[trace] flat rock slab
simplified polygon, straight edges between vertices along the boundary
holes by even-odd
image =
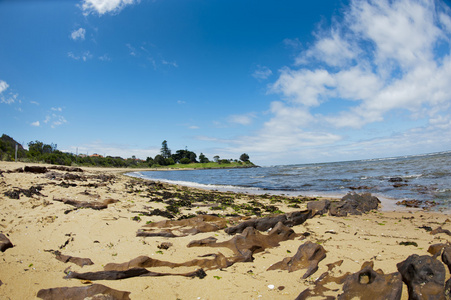
[[[37,297],[46,300],[65,300],[69,299],[73,300],[96,299],[121,300],[129,300],[130,292],[122,291],[115,290],[103,285],[97,284],[92,285],[79,287],[62,287],[46,289],[42,289],[37,293]]]

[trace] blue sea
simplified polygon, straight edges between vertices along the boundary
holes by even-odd
[[[385,210],[399,210],[403,208],[394,204],[398,201],[405,200],[434,201],[437,205],[432,209],[437,210],[449,210],[451,205],[451,151],[438,153],[399,157],[327,163],[301,164],[239,169],[218,169],[134,172],[127,175],[136,177],[167,182],[182,185],[224,191],[229,191],[259,194],[283,194],[293,196],[316,196],[341,197],[350,192],[369,192],[379,197]]]

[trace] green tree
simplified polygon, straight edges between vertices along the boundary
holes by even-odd
[[[161,155],[156,155],[154,159],[155,163],[162,166],[166,165],[166,159]]]
[[[162,143],[162,146],[160,152],[162,157],[166,159],[170,157],[171,155],[171,151],[168,147],[167,142],[165,139]]]
[[[180,162],[182,164],[187,164],[191,163],[191,160],[188,158],[185,157],[181,159]]]
[[[216,156],[213,157],[214,162],[218,163],[220,158],[217,154]]]
[[[199,156],[199,162],[202,163],[208,163],[209,161],[209,160],[202,152]]]
[[[248,162],[249,160],[249,155],[245,153],[244,153],[240,156],[240,160],[244,162]]]

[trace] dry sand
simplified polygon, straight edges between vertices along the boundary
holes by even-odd
[[[221,252],[227,257],[232,255],[231,250],[223,248],[186,248],[188,242],[214,236],[219,242],[231,239],[223,230],[176,238],[152,237],[137,237],[136,232],[149,221],[155,222],[166,219],[160,216],[140,216],[133,211],[143,211],[148,207],[164,209],[166,205],[160,202],[150,202],[145,191],[138,191],[129,185],[137,180],[121,174],[124,170],[113,169],[83,168],[83,173],[72,173],[84,176],[115,175],[114,179],[101,186],[102,180],[92,177],[86,181],[74,180],[62,180],[78,186],[62,187],[61,180],[48,178],[47,174],[4,172],[0,175],[0,231],[10,239],[15,246],[0,253],[0,299],[36,299],[37,292],[42,289],[69,286],[82,286],[87,283],[77,279],[64,279],[64,270],[70,266],[70,270],[80,272],[101,271],[107,263],[123,263],[141,255],[173,262],[185,262],[196,258],[200,255]],[[448,214],[419,211],[391,212],[378,210],[363,215],[345,217],[317,216],[293,228],[296,233],[311,233],[305,240],[297,239],[281,242],[279,247],[271,248],[256,254],[253,262],[237,263],[228,268],[206,271],[207,275],[204,279],[174,276],[160,277],[141,277],[110,281],[103,280],[96,282],[118,290],[131,292],[130,299],[294,299],[305,289],[313,286],[314,280],[327,270],[327,265],[343,259],[343,264],[330,272],[335,276],[359,271],[364,261],[374,261],[374,269],[381,269],[385,274],[397,271],[396,264],[404,260],[411,254],[428,255],[427,249],[432,244],[449,242],[449,236],[442,234],[433,235],[419,227],[428,226],[434,229],[440,226],[451,230]],[[295,254],[299,246],[307,241],[318,243],[328,252],[326,258],[319,263],[319,269],[307,279],[301,279],[306,270],[291,271],[266,271],[271,265]],[[82,209],[73,210],[73,206],[52,200],[61,198],[85,201],[104,200],[109,198],[119,200],[104,210]],[[95,264],[81,267],[74,264],[58,261],[53,254],[44,250],[58,250],[67,255],[91,259]],[[41,195],[26,196],[21,195],[19,200],[7,197],[3,194],[16,188],[26,189],[42,184]],[[194,271],[196,267],[171,268],[159,267],[150,271],[178,273]],[[23,163],[0,162],[0,170],[5,171],[25,167]],[[305,208],[305,203],[299,208],[291,208],[285,203],[274,203],[283,213]],[[325,295],[336,296],[341,293],[342,286],[330,283],[331,290]],[[214,213],[227,214],[220,210],[213,210],[209,207],[198,207],[184,213],[193,213],[198,210]],[[174,245],[165,251],[156,247],[163,242],[170,242]],[[418,246],[402,246],[400,242],[415,242]],[[270,204],[268,199],[256,195],[257,200]],[[407,290],[404,284],[402,299],[408,299]],[[188,189],[164,185],[168,189]],[[238,196],[237,201],[247,201],[244,196]],[[63,175],[68,172],[52,171]]]

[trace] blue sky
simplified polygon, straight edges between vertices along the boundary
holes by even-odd
[[[0,6],[0,130],[24,144],[36,140],[57,144],[59,150],[82,153],[144,158],[157,155],[164,139],[173,151],[185,148],[208,157],[237,158],[245,151],[256,164],[265,165],[334,161],[416,154],[451,150],[451,12],[448,1],[406,0],[297,1],[135,0],[92,0],[54,1],[2,0]]]

